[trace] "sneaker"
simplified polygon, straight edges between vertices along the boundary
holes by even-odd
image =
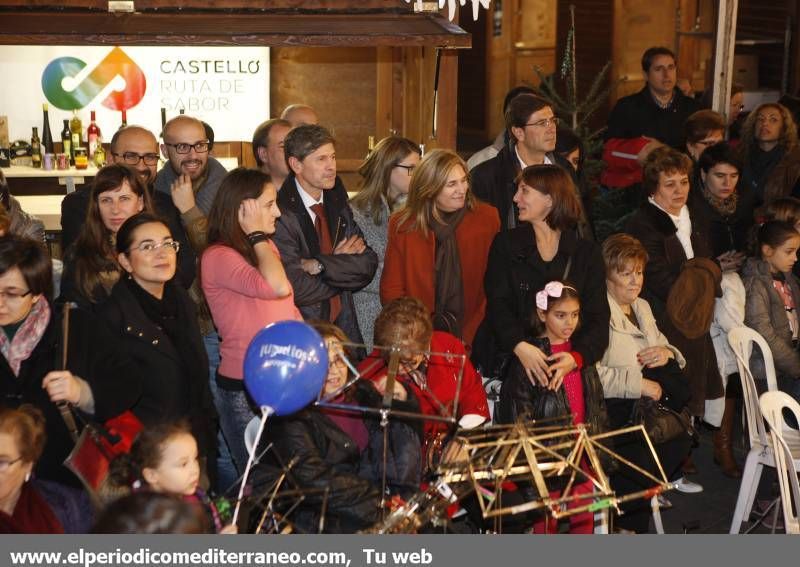
[[[662,494],[660,494],[657,496],[659,507],[662,510],[667,510],[672,508],[673,506],[672,502],[668,499]]]
[[[682,477],[673,483],[676,490],[680,492],[690,494],[699,493],[703,491],[703,486],[695,482],[690,481],[686,477]]]

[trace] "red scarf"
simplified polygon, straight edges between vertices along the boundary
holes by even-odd
[[[64,534],[64,528],[46,501],[30,482],[24,482],[19,499],[15,507],[13,515],[9,515],[4,512],[0,511],[0,533],[43,534]]]

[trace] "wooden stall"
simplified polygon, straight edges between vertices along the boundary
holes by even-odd
[[[64,0],[59,3],[43,0],[0,0],[0,45],[75,45],[270,46],[271,87],[271,115],[276,116],[286,104],[301,102],[315,106],[323,123],[337,136],[339,165],[348,186],[355,186],[354,172],[367,151],[369,135],[378,139],[393,132],[424,143],[427,148],[440,147],[455,148],[456,134],[457,59],[455,49],[470,47],[471,35],[435,10],[416,13],[413,5],[400,0],[217,0],[213,3],[197,0],[137,0],[117,3],[101,0]],[[214,150],[215,156],[236,158],[242,165],[254,165],[249,140],[217,140]],[[437,52],[441,50],[438,119],[434,129],[433,97]]]

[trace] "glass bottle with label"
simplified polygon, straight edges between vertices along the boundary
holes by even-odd
[[[105,165],[106,157],[106,153],[103,147],[102,138],[98,136],[95,149],[92,158],[94,164],[98,169],[103,167]]]
[[[54,147],[52,135],[49,120],[49,108],[47,103],[43,103],[43,125],[41,143],[43,149],[43,153],[54,153]]]
[[[91,121],[89,126],[87,129],[87,138],[89,154],[89,159],[93,160],[95,152],[101,132],[96,123],[96,115],[94,109],[91,112]]]
[[[71,141],[74,161],[75,151],[82,146],[82,122],[77,113],[77,108],[73,112],[73,116],[70,122]]]
[[[39,136],[37,127],[33,127],[32,130],[31,146],[31,150],[32,166],[35,168],[42,168],[42,163],[41,144]]]
[[[64,153],[71,164],[74,165],[74,155],[72,151],[71,134],[69,123],[69,119],[63,119],[63,129],[60,133],[63,150],[62,148],[62,153]]]

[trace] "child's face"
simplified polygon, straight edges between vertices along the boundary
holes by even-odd
[[[797,252],[800,245],[800,235],[791,237],[778,247],[774,248],[767,245],[762,245],[762,254],[764,259],[770,266],[773,272],[790,272],[797,260]]]
[[[193,495],[197,489],[200,477],[200,469],[198,459],[198,449],[194,437],[190,434],[183,433],[169,438],[162,448],[161,461],[156,468],[144,468],[143,473],[144,477],[151,489],[157,492],[179,495]]]
[[[570,339],[578,324],[580,307],[578,300],[575,298],[567,298],[562,300],[558,300],[557,304],[551,297],[552,305],[546,313],[539,308],[538,315],[540,319],[544,324],[548,338],[556,344],[565,342]]]

